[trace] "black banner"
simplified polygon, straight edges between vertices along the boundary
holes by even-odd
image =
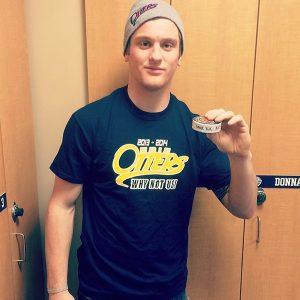
[[[274,175],[257,175],[258,187],[265,188],[272,188],[291,189],[300,188],[300,176],[294,176]]]

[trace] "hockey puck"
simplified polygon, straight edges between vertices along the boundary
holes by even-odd
[[[194,117],[192,121],[192,128],[197,131],[204,133],[216,133],[220,131],[221,129],[221,122],[216,122],[212,120],[208,120],[205,116],[201,115]]]

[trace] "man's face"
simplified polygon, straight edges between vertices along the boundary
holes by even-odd
[[[139,28],[135,32],[132,36],[127,54],[125,54],[125,61],[129,63],[129,82],[133,87],[142,88],[148,90],[158,90],[166,87],[170,90],[171,80],[180,62],[180,42],[178,29],[174,23],[167,19],[155,19],[145,23]]]

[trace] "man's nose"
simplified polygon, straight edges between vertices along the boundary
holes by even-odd
[[[152,51],[150,55],[150,60],[153,61],[158,62],[156,61],[161,61],[162,57],[162,50],[159,44],[154,44],[152,48]]]

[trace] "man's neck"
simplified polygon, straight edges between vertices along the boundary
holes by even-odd
[[[167,108],[168,105],[170,100],[170,90],[169,88],[165,88],[154,90],[149,89],[149,90],[146,89],[142,87],[138,88],[129,83],[128,86],[128,94],[131,100],[135,105],[137,107],[142,110],[146,112],[152,112],[150,113],[160,112]]]

